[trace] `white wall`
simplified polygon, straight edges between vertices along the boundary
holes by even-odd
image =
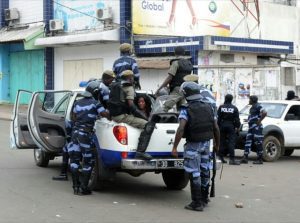
[[[54,90],[63,90],[63,61],[66,60],[92,59],[103,58],[103,66],[104,70],[108,69],[112,70],[113,63],[119,56],[119,43],[115,43],[111,44],[103,44],[86,46],[76,47],[69,47],[55,48],[55,55],[54,74],[55,72],[54,81]]]
[[[9,8],[17,8],[20,14],[20,24],[37,22],[43,21],[43,0],[10,0],[9,3]]]
[[[141,75],[140,80],[141,85],[142,89],[147,91],[151,91],[155,92],[157,89],[163,82],[167,76],[168,74],[168,70],[164,70],[148,69],[141,69],[140,72]]]

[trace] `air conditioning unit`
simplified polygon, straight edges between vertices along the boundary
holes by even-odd
[[[20,18],[19,12],[16,8],[12,8],[10,9],[6,9],[4,10],[5,18],[6,21],[16,20]]]
[[[64,28],[64,24],[63,20],[59,19],[53,19],[55,20],[50,20],[49,23],[49,30],[52,31],[62,31]]]
[[[113,15],[112,12],[112,8],[110,7],[106,7],[108,8],[98,9],[97,8],[96,14],[99,20],[107,20],[112,19]]]

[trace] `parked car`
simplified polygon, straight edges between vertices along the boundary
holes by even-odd
[[[267,111],[267,115],[263,121],[262,120],[264,137],[263,144],[263,159],[270,162],[275,161],[281,157],[279,156],[290,156],[295,149],[300,149],[300,101],[295,101],[280,100],[276,101],[261,101],[260,103],[265,110]],[[249,113],[250,105],[246,105],[240,112],[240,119],[242,124],[240,130],[239,136],[237,142],[237,149],[244,149],[246,135],[248,130],[248,125],[247,120]],[[253,145],[252,150],[254,151],[257,149]]]
[[[167,188],[172,189],[183,189],[188,183],[189,179],[183,168],[183,139],[178,147],[179,158],[172,158],[171,152],[174,139],[178,124],[176,113],[157,113],[156,116],[157,123],[148,147],[147,152],[152,155],[153,159],[149,161],[134,158],[139,136],[141,131],[126,124],[122,123],[118,123],[102,118],[97,120],[94,127],[95,134],[94,136],[95,146],[94,153],[97,158],[90,182],[90,186],[94,189],[101,189],[105,183],[113,178],[116,172],[126,172],[133,176],[138,176],[147,172],[161,173]],[[84,90],[82,89],[71,91],[44,91],[32,92],[19,90],[16,99],[11,126],[10,142],[12,148],[19,149],[34,148],[34,158],[36,165],[43,167],[47,166],[50,160],[57,156],[61,155],[62,149],[66,142],[66,135],[65,122],[70,120],[70,115],[75,101],[82,97],[80,93]],[[20,109],[25,106],[21,104],[28,103],[28,109]],[[158,103],[153,108],[159,107],[162,103],[158,99]],[[217,162],[218,169],[221,162]],[[147,94],[141,92],[138,94]]]

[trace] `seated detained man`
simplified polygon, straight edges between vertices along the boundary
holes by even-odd
[[[143,112],[138,109],[134,102],[135,94],[133,85],[134,81],[134,73],[130,70],[126,70],[122,72],[120,77],[122,81],[118,82],[112,83],[111,87],[111,91],[109,96],[108,107],[112,120],[118,123],[125,123],[132,126],[136,128],[143,129],[140,135],[138,145],[136,152],[136,158],[148,159],[152,159],[152,156],[146,153],[145,152],[150,141],[151,136],[155,126],[155,123],[151,122],[147,122],[148,119]]]

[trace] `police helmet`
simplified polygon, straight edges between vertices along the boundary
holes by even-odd
[[[120,52],[122,53],[131,52],[132,48],[131,44],[127,43],[124,43],[120,45]]]
[[[97,99],[97,97],[99,90],[99,83],[96,79],[96,81],[93,81],[89,82],[85,90],[82,94],[82,96],[87,97],[95,97],[93,98]]]
[[[184,82],[181,86],[181,91],[183,92],[184,96],[186,99],[188,101],[201,99],[202,97],[202,95],[200,93],[200,87],[197,83],[193,82]]]

